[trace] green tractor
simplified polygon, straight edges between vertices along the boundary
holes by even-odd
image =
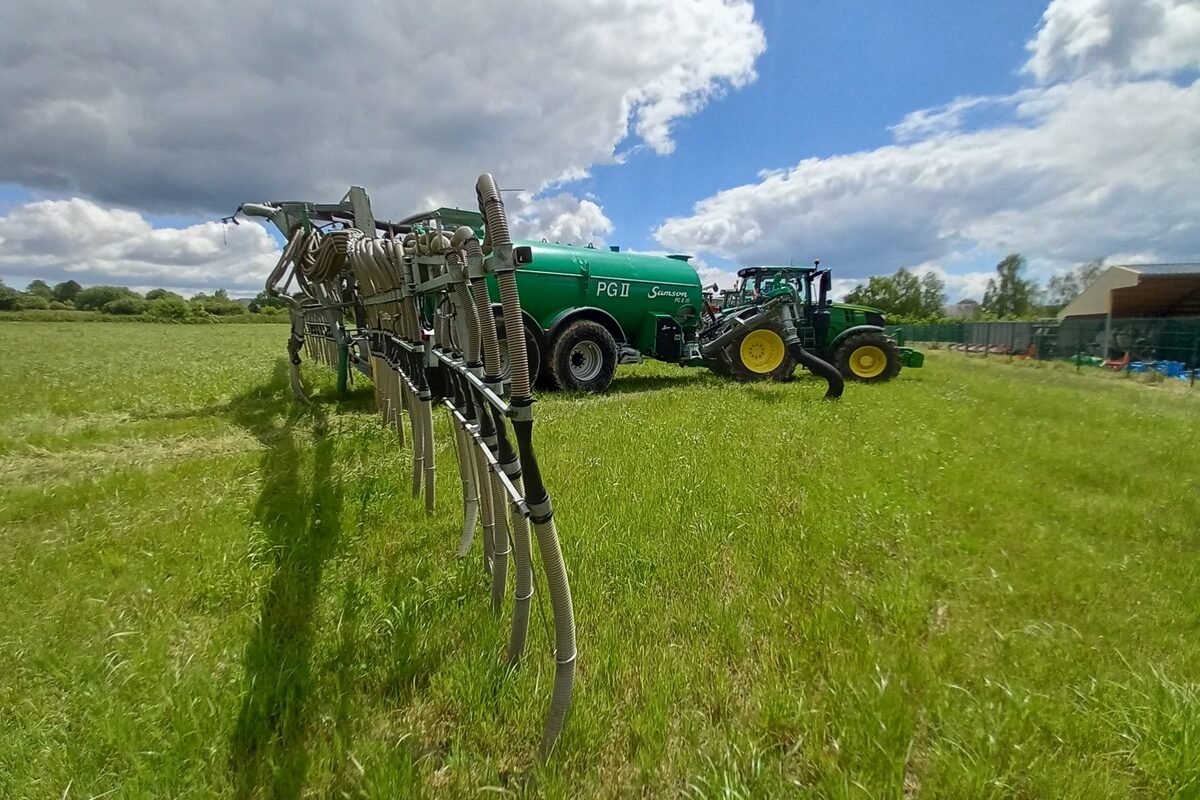
[[[835,366],[845,378],[862,382],[882,382],[895,378],[903,367],[921,367],[924,357],[919,351],[900,346],[884,333],[885,318],[881,310],[871,307],[830,301],[831,273],[816,261],[813,266],[761,266],[739,269],[737,287],[725,292],[721,310],[710,309],[710,328],[725,326],[754,316],[768,298],[779,295],[781,289],[789,289],[793,302],[793,314],[804,349]],[[751,331],[721,351],[708,364],[714,373],[744,381],[771,379],[788,380],[797,367],[777,330],[767,327]]]

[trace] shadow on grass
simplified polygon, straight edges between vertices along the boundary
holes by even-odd
[[[280,360],[270,382],[230,401],[227,411],[234,421],[256,437],[263,447],[260,465],[262,489],[254,511],[273,561],[273,571],[262,597],[258,623],[244,651],[245,693],[231,741],[231,767],[236,796],[299,797],[303,788],[308,765],[307,741],[310,731],[309,697],[312,680],[310,663],[318,596],[323,570],[339,539],[344,490],[337,475],[336,439],[330,435],[327,407],[337,399],[316,397],[311,405],[280,403],[281,396],[290,398],[286,362]],[[311,425],[312,444],[304,436]],[[311,452],[311,468],[305,465]]]

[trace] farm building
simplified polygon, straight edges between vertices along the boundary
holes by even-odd
[[[1111,313],[1112,318],[1200,316],[1200,263],[1122,265],[1110,267],[1076,298],[1059,312],[1058,317],[1061,321],[1073,317],[1102,317]]]
[[[977,317],[980,313],[981,309],[981,305],[978,301],[968,298],[964,298],[953,304],[945,305],[943,314],[948,318],[958,318],[971,319]]]
[[[1060,342],[1091,339],[1105,356],[1116,357],[1128,352],[1135,358],[1169,357],[1184,361],[1194,360],[1195,341],[1200,335],[1200,263],[1118,265],[1110,267],[1058,314]]]

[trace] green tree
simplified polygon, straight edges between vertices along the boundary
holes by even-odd
[[[17,310],[22,294],[18,291],[6,285],[0,279],[0,310],[6,311]]]
[[[122,315],[135,315],[140,314],[146,311],[148,304],[146,300],[136,296],[118,297],[117,298],[104,304],[101,309],[105,314]]]
[[[921,279],[921,300],[922,312],[921,316],[929,318],[940,318],[944,316],[944,310],[947,300],[944,281],[933,272],[926,272]]]
[[[40,279],[35,279],[29,283],[25,290],[26,294],[39,296],[44,298],[48,301],[53,299],[53,290],[46,282]]]
[[[157,288],[148,291],[145,295],[145,300],[152,301],[167,298],[183,300],[182,296],[174,292],[161,288]]]
[[[50,300],[46,297],[40,294],[34,294],[27,293],[21,294],[17,302],[17,310],[44,310],[49,308],[50,304]]]
[[[168,322],[180,322],[178,323],[212,321],[212,317],[205,313],[202,305],[190,303],[174,293],[167,293],[166,297],[162,296],[148,302],[146,313],[157,320]]]
[[[1046,301],[1049,308],[1059,309],[1072,301],[1091,285],[1104,270],[1103,259],[1098,259],[1086,263],[1064,273],[1051,277],[1047,283],[1046,292]]]
[[[140,295],[126,287],[104,286],[94,286],[83,290],[75,297],[75,308],[82,310],[99,310],[108,303],[121,298],[129,298],[142,299]]]
[[[1025,260],[1020,254],[1010,254],[997,265],[995,278],[989,279],[982,303],[982,311],[997,318],[1016,318],[1028,316],[1034,312],[1038,291],[1036,283],[1023,277],[1021,273],[1025,266]]]
[[[260,313],[265,309],[269,308],[280,309],[287,309],[287,304],[280,298],[269,295],[265,290],[259,292],[251,301],[249,305],[249,310],[253,313]]]
[[[227,291],[223,289],[218,289],[211,296],[201,293],[194,295],[191,299],[191,303],[200,307],[207,313],[219,316],[231,316],[249,313],[247,306],[229,297]]]
[[[943,309],[946,299],[944,284],[936,274],[928,273],[920,277],[906,269],[900,269],[892,276],[871,276],[866,285],[858,284],[846,297],[847,302],[876,307],[893,316],[916,319],[939,318],[943,315]]]
[[[52,291],[54,300],[65,303],[73,302],[82,290],[82,286],[74,280],[68,280],[55,285]]]

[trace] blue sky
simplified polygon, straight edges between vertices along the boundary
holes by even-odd
[[[1029,81],[1017,73],[1026,56],[1025,43],[1034,33],[1046,3],[1017,0],[1001,3],[965,3],[960,1],[807,3],[773,0],[755,4],[769,47],[756,63],[757,81],[727,94],[675,128],[676,151],[665,158],[641,148],[620,165],[594,168],[594,175],[567,188],[599,196],[616,229],[607,239],[647,250],[658,247],[650,233],[665,217],[686,214],[694,202],[727,187],[753,181],[761,170],[789,166],[804,158],[825,157],[875,148],[892,142],[890,128],[912,110],[945,104],[962,95],[1008,94]]]
[[[436,204],[469,205],[476,174],[493,171],[504,186],[529,190],[508,198],[514,230],[527,237],[694,254],[705,277],[728,285],[734,265],[823,260],[840,279],[834,291],[902,267],[940,275],[952,299],[979,295],[995,262],[1020,251],[1039,280],[1098,257],[1112,263],[1200,259],[1200,82],[1200,0],[1011,0],[1003,3],[764,0],[509,0],[460,0],[463,24],[452,40],[421,3],[368,0],[345,5],[336,27],[312,24],[324,7],[318,0],[297,0],[288,16],[263,3],[228,12],[218,0],[148,6],[135,0],[113,0],[62,16],[13,5],[0,32],[0,51],[13,54],[0,67],[0,277],[19,286],[31,278],[254,294],[277,256],[278,241],[257,224],[228,228],[212,224],[243,201],[280,198],[337,199],[351,183],[367,187],[379,216],[399,217]],[[517,42],[498,60],[479,41]]]

